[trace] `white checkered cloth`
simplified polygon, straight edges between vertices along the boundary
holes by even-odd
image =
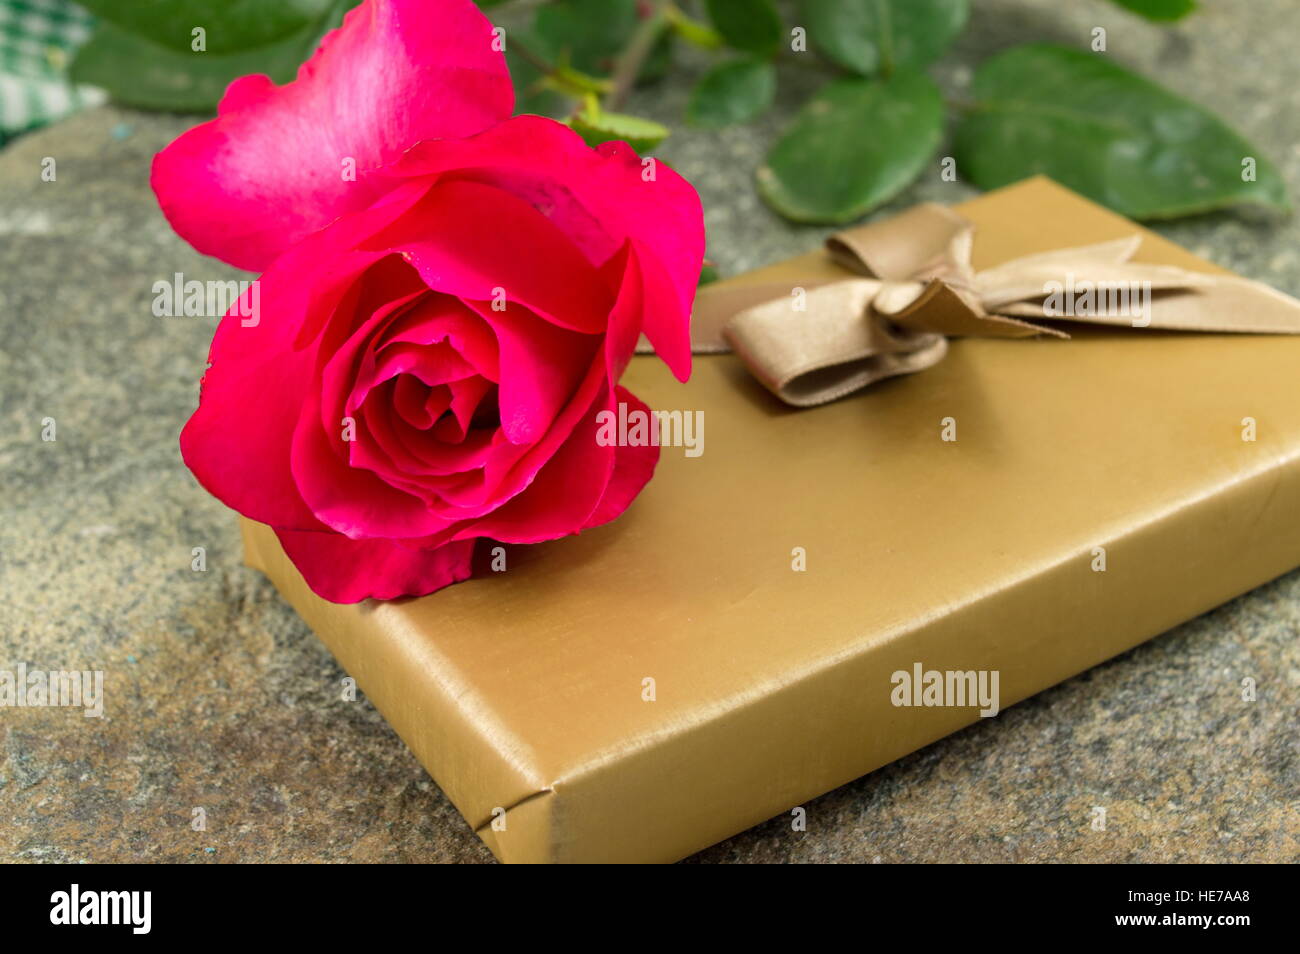
[[[94,26],[94,18],[69,0],[0,0],[0,144],[15,135],[60,119],[82,108],[102,103],[108,98],[102,90],[86,86],[74,86],[67,78],[67,67],[76,48],[88,38]]]

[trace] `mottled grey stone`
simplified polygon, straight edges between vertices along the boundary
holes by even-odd
[[[368,702],[340,702],[341,670],[263,578],[243,567],[232,515],[200,489],[180,461],[175,437],[194,404],[214,319],[153,317],[151,285],[177,271],[198,279],[238,277],[234,271],[194,253],[170,232],[148,192],[148,159],[189,121],[102,108],[17,141],[0,156],[0,665],[106,669],[107,713],[101,721],[56,708],[0,711],[0,858],[38,861],[484,861],[491,856]],[[700,853],[695,861],[1298,861],[1296,714],[1300,688],[1300,573],[1292,573],[1095,669],[808,804],[808,832],[797,833],[780,817]],[[966,33],[938,71],[948,92],[959,96],[977,62],[1005,45],[1041,39],[1078,43],[1095,24],[1109,27],[1110,55],[1223,114],[1279,164],[1294,194],[1300,194],[1300,150],[1295,143],[1294,90],[1300,87],[1300,9],[1292,3],[1218,0],[1177,28],[1149,26],[1103,1],[980,0]],[[697,63],[668,82],[638,93],[630,107],[679,126],[661,153],[697,184],[706,202],[711,257],[726,275],[805,250],[826,230],[790,226],[765,210],[749,179],[781,123],[827,74],[814,67],[786,71],[778,112],[754,126],[707,134],[677,124]],[[1220,213],[1157,226],[1168,237],[1244,274],[1300,294],[1300,223]],[[958,201],[974,193],[968,185],[941,182],[937,164],[881,215],[921,200]],[[207,547],[207,573],[189,569],[194,546]],[[57,159],[57,182],[39,180],[44,156]],[[1093,806],[1107,808],[1107,831],[1090,830]],[[1242,702],[1239,682],[1256,679],[1259,701]],[[57,419],[57,442],[39,439],[44,417]],[[190,827],[197,807],[207,812],[207,831]]]

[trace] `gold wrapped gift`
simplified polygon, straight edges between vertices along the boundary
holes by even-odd
[[[513,862],[672,861],[770,818],[981,718],[980,690],[995,689],[1001,709],[1300,565],[1300,336],[1181,333],[1070,327],[1071,339],[953,338],[942,362],[820,407],[798,411],[779,402],[731,355],[700,356],[689,384],[678,384],[655,358],[634,358],[623,382],[652,408],[704,412],[703,454],[665,445],[655,479],[620,520],[582,535],[532,547],[506,547],[506,572],[491,571],[422,599],[335,606],[312,595],[268,528],[244,521],[247,562],[267,574],[376,705],[499,859]],[[1224,275],[1221,269],[1046,180],[1035,178],[956,207],[977,228],[971,264],[979,270],[1034,252],[1143,235],[1135,260]],[[847,274],[820,250],[704,289],[701,304],[744,283],[771,286]],[[954,701],[946,675],[970,676],[968,697]]]

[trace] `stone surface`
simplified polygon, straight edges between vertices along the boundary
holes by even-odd
[[[368,702],[340,702],[341,670],[263,578],[242,566],[233,516],[198,487],[179,459],[175,436],[193,406],[214,320],[153,317],[151,284],[178,271],[202,280],[236,273],[191,251],[165,226],[148,189],[148,159],[188,122],[103,108],[18,141],[0,155],[0,667],[105,669],[107,712],[100,721],[67,709],[0,709],[0,859],[23,861],[488,861],[491,856]],[[1007,711],[809,803],[806,833],[779,817],[700,853],[693,861],[1300,861],[1296,715],[1300,692],[1300,573],[1293,573]],[[1110,55],[1227,116],[1280,165],[1295,197],[1300,193],[1293,97],[1300,75],[1292,41],[1300,31],[1300,8],[1280,0],[1218,0],[1178,28],[1148,26],[1104,2],[981,0],[964,38],[936,72],[958,97],[976,63],[1003,46],[1039,38],[1079,44],[1095,24],[1109,27]],[[786,225],[760,205],[748,178],[781,122],[827,74],[787,69],[778,113],[754,126],[707,134],[680,127],[661,152],[697,184],[706,202],[711,256],[727,274],[805,250],[824,230]],[[1300,293],[1300,223],[1218,214],[1161,225],[1160,231],[1207,257],[1295,294]],[[695,69],[690,64],[673,81],[639,93],[630,108],[676,121]],[[951,203],[974,193],[967,185],[941,182],[937,162],[891,209],[926,198]],[[191,572],[191,547],[207,547],[207,573]],[[40,181],[41,159],[57,160],[57,181]],[[1094,806],[1107,809],[1107,831],[1091,830]],[[1257,681],[1258,702],[1241,700],[1243,678]],[[57,442],[40,440],[45,417],[56,420]],[[206,813],[206,831],[193,830],[196,807]]]

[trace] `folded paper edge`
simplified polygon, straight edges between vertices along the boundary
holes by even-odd
[[[367,609],[330,603],[312,592],[285,553],[272,528],[240,516],[245,565],[265,575],[372,703],[438,784],[468,824],[502,860],[501,847],[509,853],[523,838],[503,847],[491,836],[494,819],[522,815],[525,802],[539,801],[525,812],[535,830],[549,799],[538,799],[552,789],[530,763],[526,741],[516,739],[505,726],[484,724],[481,707],[471,710],[471,693],[446,688],[433,675],[446,671],[431,661],[409,659],[409,644],[377,642],[381,626],[366,627],[361,635],[368,639],[364,648],[337,623],[344,618],[363,619],[384,607],[376,601]],[[466,785],[452,766],[457,763],[474,766],[474,778],[485,781],[483,785]],[[528,850],[541,850],[543,843]]]

